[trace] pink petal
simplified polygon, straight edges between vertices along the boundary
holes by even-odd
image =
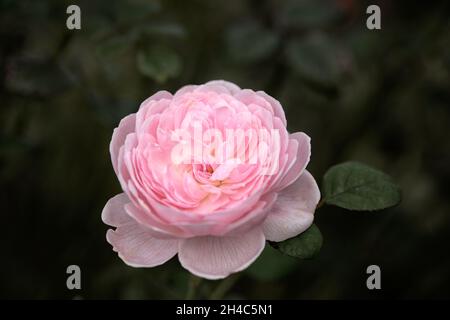
[[[314,217],[314,213],[316,206],[320,199],[320,191],[315,180],[309,172],[305,170],[297,181],[279,193],[278,198],[263,224],[263,228],[264,234],[267,240],[279,242],[295,236],[303,232],[312,224]]]
[[[296,158],[293,165],[290,167],[285,175],[278,185],[277,190],[280,190],[288,186],[297,180],[304,171],[306,167],[309,162],[311,153],[311,146],[310,142],[311,140],[309,136],[302,132],[297,132],[290,135],[290,140],[295,139],[298,143]]]
[[[102,212],[102,220],[105,224],[116,227],[123,225],[132,221],[131,217],[126,213],[125,209],[125,205],[131,202],[128,197],[125,193],[121,193],[108,200]]]
[[[173,96],[170,92],[163,90],[157,92],[156,93],[149,97],[141,103],[140,108],[142,108],[146,106],[149,102],[154,101],[160,101],[158,100],[166,99],[170,100],[174,97]]]
[[[238,167],[238,162],[233,159],[229,159],[224,163],[218,166],[214,171],[210,179],[213,180],[224,180],[229,177],[229,176],[233,170],[237,167]]]
[[[230,92],[228,88],[221,85],[215,84],[208,84],[206,85],[202,85],[198,86],[195,90],[195,92],[205,92],[203,93],[211,92],[211,91],[216,93],[219,94],[230,94]]]
[[[276,115],[283,123],[285,127],[287,124],[285,113],[279,101],[274,98],[263,91],[257,91],[256,94],[262,97],[268,101],[273,109],[275,117]]]
[[[178,240],[172,239],[160,239],[154,238],[147,228],[140,225],[132,220],[131,222],[120,226],[115,230],[110,229],[107,233],[107,240],[125,263],[133,267],[152,267],[160,265],[172,258],[177,252],[178,244]]]
[[[126,139],[127,135],[135,130],[136,114],[130,114],[122,119],[119,124],[117,128],[115,128],[113,133],[112,138],[110,145],[110,150],[111,158],[114,170],[118,175],[118,161],[119,151]]]
[[[255,228],[247,232],[233,237],[215,237],[209,236],[201,237],[197,237],[180,241],[179,248],[179,258],[181,265],[195,275],[208,279],[219,279],[224,278],[232,273],[244,270],[258,257],[264,248],[265,244],[265,239],[261,228]]]
[[[239,219],[232,222],[224,227],[223,225],[219,230],[222,233],[218,233],[218,235],[225,235],[230,236],[243,233],[250,229],[254,228],[254,226],[261,225],[271,211],[271,209],[276,201],[278,194],[276,193],[269,193],[261,197],[261,201],[259,201],[251,211],[244,216]]]
[[[161,239],[168,239],[176,237],[186,237],[186,234],[176,226],[171,225],[167,225],[161,222],[158,217],[153,214],[148,207],[146,212],[141,208],[139,208],[132,203],[125,204],[125,209],[126,213],[138,223],[147,228],[150,233],[156,238]]]
[[[217,85],[218,86],[222,86],[228,89],[229,92],[233,95],[241,90],[240,87],[235,84],[228,81],[222,80],[213,80],[206,83],[204,84],[213,86]]]
[[[181,88],[175,93],[174,98],[177,98],[187,93],[192,92],[196,88],[199,86],[195,85],[187,85]]]

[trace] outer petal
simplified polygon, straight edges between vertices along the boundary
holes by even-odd
[[[142,108],[146,106],[149,102],[154,101],[158,101],[162,99],[167,99],[171,100],[173,97],[173,95],[169,92],[165,90],[162,90],[157,92],[143,101],[140,106],[140,108]]]
[[[176,92],[174,96],[174,98],[178,98],[183,95],[194,90],[199,86],[197,85],[187,85],[185,86],[184,86],[177,91]]]
[[[302,132],[297,132],[290,135],[290,139],[295,139],[298,143],[298,147],[296,157],[292,166],[288,170],[278,185],[277,190],[283,189],[291,184],[299,178],[304,171],[306,167],[309,162],[311,154],[311,146],[310,142],[311,140],[309,136]]]
[[[213,85],[211,86],[217,85],[222,86],[228,89],[231,94],[233,95],[241,90],[241,88],[235,84],[231,82],[223,80],[213,80],[206,83],[204,84],[207,85]]]
[[[128,223],[132,220],[130,216],[126,213],[125,208],[126,204],[131,203],[128,197],[125,193],[121,193],[108,200],[102,212],[102,220],[105,224],[116,227]]]
[[[283,109],[279,101],[274,98],[263,91],[257,91],[256,94],[262,97],[268,101],[271,105],[273,109],[275,116],[279,117],[285,127],[287,124],[287,122],[285,114]]]
[[[106,204],[102,213],[102,219],[106,224],[117,227],[114,231],[111,228],[107,233],[107,240],[119,254],[119,257],[127,264],[134,267],[152,267],[162,264],[174,256],[177,252],[178,244],[178,240],[170,239],[158,239],[153,237],[152,231],[141,225],[127,214],[124,207],[130,203],[128,196],[122,193],[110,199]]]
[[[113,133],[112,138],[110,145],[110,151],[113,167],[117,176],[118,172],[118,157],[120,148],[122,147],[128,134],[134,131],[135,129],[136,114],[133,113],[123,118],[120,122],[117,128],[115,128]]]
[[[149,213],[149,211],[145,211],[141,208],[139,208],[132,203],[125,204],[125,210],[129,216],[133,218],[136,222],[147,228],[152,234],[155,238],[166,239],[184,237],[188,236],[176,226],[172,225],[166,225],[157,220],[155,216]]]
[[[277,197],[277,193],[270,193],[263,196],[256,206],[248,213],[244,216],[237,220],[229,224],[224,228],[222,228],[222,233],[219,235],[224,235],[231,236],[236,235],[247,232],[247,230],[254,228],[256,226],[260,226],[270,212],[272,207],[276,201]]]
[[[201,277],[209,279],[220,279],[226,277],[232,273],[243,270],[249,266],[260,254],[264,248],[265,244],[265,238],[261,229],[259,227],[237,236],[213,237],[209,236],[192,238],[180,242],[179,249],[179,259],[182,266],[194,274]]]
[[[160,265],[172,258],[177,252],[178,244],[178,240],[172,239],[160,239],[154,238],[150,232],[144,227],[133,221],[132,222],[120,226],[114,231],[110,229],[107,233],[107,240],[125,263],[133,267],[152,267]]]
[[[279,193],[278,198],[269,214],[263,224],[263,229],[266,239],[272,241],[282,241],[295,236],[303,232],[312,224],[314,217],[314,213],[316,206],[320,199],[320,191],[315,180],[309,172],[305,170],[298,180],[290,186]]]

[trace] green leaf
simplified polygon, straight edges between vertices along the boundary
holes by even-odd
[[[313,224],[304,232],[297,236],[278,243],[271,243],[272,246],[279,250],[283,253],[290,256],[302,259],[310,259],[314,257],[320,250],[322,246],[323,240],[322,234],[317,226]]]
[[[323,195],[325,203],[351,210],[379,210],[394,206],[399,203],[401,199],[401,195],[399,187],[395,184],[389,176],[375,169],[357,162],[347,162],[331,167],[324,176],[323,183]]]
[[[226,34],[226,43],[229,54],[234,60],[248,63],[260,61],[270,56],[276,48],[279,42],[278,35],[272,31],[263,27],[256,23],[252,22],[247,22],[232,26]]]
[[[137,65],[138,69],[142,74],[151,78],[159,83],[165,83],[169,78],[176,77],[180,73],[182,65],[179,55],[170,48],[161,46],[156,46],[146,50],[140,50],[137,55]]]

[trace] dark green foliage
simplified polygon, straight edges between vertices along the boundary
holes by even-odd
[[[272,245],[283,253],[290,256],[297,258],[304,259],[311,259],[319,253],[322,246],[323,240],[322,235],[318,227],[314,223],[304,232],[297,236],[278,243],[273,243]]]
[[[399,203],[401,197],[399,188],[392,180],[389,176],[368,166],[355,162],[347,162],[342,164],[336,165],[329,169],[324,176],[322,189],[324,200],[327,204],[335,205],[349,210],[370,211],[384,209],[395,205]]]

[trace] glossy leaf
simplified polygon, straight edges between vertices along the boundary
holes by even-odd
[[[323,195],[325,203],[338,206],[350,210],[378,210],[394,206],[400,202],[401,196],[399,187],[394,183],[390,177],[382,172],[363,164],[356,162],[347,162],[331,167],[324,176],[323,185]]]
[[[320,250],[322,246],[323,240],[322,235],[318,227],[314,223],[304,232],[295,237],[286,240],[281,242],[275,243],[271,243],[275,248],[279,250],[283,253],[290,256],[302,259],[309,259],[314,257]]]

